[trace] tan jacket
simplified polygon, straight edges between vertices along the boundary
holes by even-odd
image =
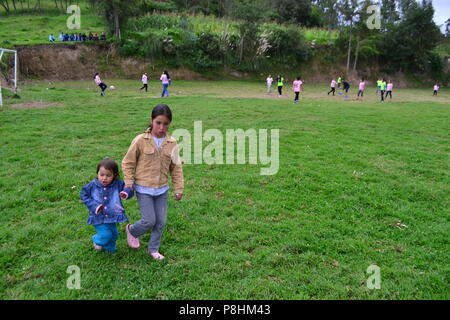
[[[174,138],[167,134],[159,150],[158,150],[149,130],[148,130],[134,138],[125,156],[122,161],[122,168],[124,175],[124,180],[126,184],[131,184],[135,183],[144,186],[154,188],[160,188],[168,183],[168,173],[170,173],[174,187],[176,193],[183,194],[184,184],[181,159],[179,155],[179,150],[177,142]]]

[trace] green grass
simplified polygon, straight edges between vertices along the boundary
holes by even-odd
[[[0,10],[0,46],[6,48],[10,48],[16,45],[26,45],[49,44],[48,38],[50,34],[54,35],[58,42],[58,36],[61,31],[71,33],[83,33],[96,32],[100,34],[106,30],[105,24],[101,17],[92,12],[92,9],[85,4],[81,3],[81,29],[77,30],[68,30],[66,23],[70,15],[56,11],[53,6],[53,3],[46,3],[44,13],[24,11],[20,10],[9,15],[4,15]],[[198,15],[187,15],[189,24],[193,31],[198,33],[207,31],[217,33],[227,32],[231,33],[238,34],[238,22],[231,20],[212,16]],[[334,41],[338,35],[337,31],[317,28],[302,29],[305,37],[308,41],[314,41],[318,44]],[[175,24],[171,27],[179,27],[179,14],[166,14],[164,15],[159,15],[159,19],[165,21],[169,24]],[[275,24],[263,24],[263,30],[269,31],[277,26]],[[158,15],[151,14],[153,17]],[[160,31],[160,28],[154,29]]]
[[[449,299],[448,241],[449,227],[448,192],[449,90],[443,89],[435,100],[430,89],[395,89],[394,102],[380,104],[370,86],[366,93],[367,101],[361,102],[326,96],[327,86],[306,86],[301,104],[293,105],[290,88],[285,99],[279,99],[265,94],[263,85],[243,82],[174,82],[169,99],[159,99],[160,85],[152,80],[148,94],[138,91],[139,81],[104,80],[118,87],[102,98],[92,82],[29,83],[20,89],[21,100],[6,99],[4,108],[0,113],[1,156],[0,175],[0,299],[356,299]],[[185,196],[181,202],[169,199],[168,219],[160,250],[168,258],[162,262],[153,261],[146,253],[147,236],[142,237],[143,248],[132,250],[127,247],[124,228],[121,224],[117,255],[110,255],[93,250],[90,238],[94,230],[85,224],[88,212],[79,199],[80,188],[94,177],[97,162],[108,155],[120,162],[133,137],[145,129],[151,108],[159,103],[169,103],[174,115],[171,129],[184,128],[192,132],[194,120],[203,120],[203,129],[216,128],[223,132],[229,128],[280,128],[280,170],[275,176],[260,176],[258,165],[184,165]],[[373,263],[381,268],[381,290],[371,290],[366,287],[367,269]],[[67,290],[67,270],[71,264],[81,268],[81,290]],[[140,218],[137,204],[135,199],[124,203],[131,222]],[[41,102],[52,107],[34,109]],[[398,228],[396,222],[408,226]]]
[[[105,25],[101,17],[92,13],[82,6],[81,11],[81,28],[76,30],[69,30],[67,26],[67,21],[70,16],[69,14],[54,12],[47,12],[43,15],[36,13],[13,14],[5,16],[0,16],[0,47],[9,48],[15,45],[23,45],[50,44],[48,38],[50,34],[54,35],[57,43],[59,43],[58,37],[61,32],[74,33],[82,33],[97,32],[99,35],[106,30]]]

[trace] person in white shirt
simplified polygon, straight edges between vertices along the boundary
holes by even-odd
[[[267,93],[271,93],[271,89],[273,81],[273,79],[271,75],[269,75],[266,80],[267,89]]]
[[[140,88],[140,90],[144,89],[145,88],[146,93],[148,90],[148,77],[147,73],[145,73],[142,75],[142,79],[143,87]]]
[[[163,86],[163,90],[161,96],[162,98],[166,94],[167,97],[169,97],[168,87],[170,84],[171,80],[169,75],[167,71],[163,71],[163,72],[160,78],[161,81]]]

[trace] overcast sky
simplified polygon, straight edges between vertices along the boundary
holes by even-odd
[[[444,26],[441,26],[441,31],[445,32],[445,28],[445,24],[446,20],[450,18],[450,0],[433,0],[433,5],[435,10],[434,19],[436,23],[438,26],[443,25],[444,25]]]

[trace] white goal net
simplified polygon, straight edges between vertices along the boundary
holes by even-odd
[[[15,50],[6,49],[0,48],[0,63],[5,55],[6,54],[10,54],[10,53],[14,54],[14,72],[13,87],[14,93],[17,93],[17,72],[18,62],[17,51]],[[7,83],[2,83],[1,76],[0,78],[0,107],[4,106],[3,105],[2,92],[2,87],[7,87]]]

